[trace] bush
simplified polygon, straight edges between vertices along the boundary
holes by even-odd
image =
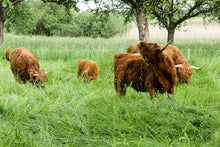
[[[102,14],[94,14],[88,11],[87,12],[79,13],[75,16],[73,20],[76,28],[74,32],[73,30],[73,36],[84,36],[96,38],[97,37],[108,38],[112,37],[118,33],[120,33],[127,28],[125,28],[123,22],[123,18],[120,16],[115,16],[112,14],[109,16]],[[118,22],[120,23],[115,23],[113,22]],[[120,30],[118,29],[119,27],[120,29]],[[80,30],[79,32],[77,31]],[[120,25],[122,26],[119,26]],[[78,35],[75,35],[76,34]]]
[[[97,38],[97,37],[108,38],[112,37],[117,34],[122,33],[126,30],[126,26],[124,24],[123,17],[119,15],[107,14],[102,13],[98,14],[95,14],[89,11],[83,12],[67,11],[64,6],[53,3],[48,3],[44,4],[43,2],[35,0],[25,1],[17,6],[13,10],[9,12],[8,18],[5,25],[7,32],[13,32],[17,34],[25,34],[53,36],[67,36],[78,37],[83,36]]]

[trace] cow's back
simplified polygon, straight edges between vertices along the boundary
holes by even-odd
[[[28,50],[24,48],[18,48],[14,50],[13,50],[11,54],[10,59],[11,69],[14,75],[19,77],[20,79],[24,81],[29,80],[29,73],[28,73],[30,68],[34,68],[39,69],[39,64],[37,59],[33,53],[33,52]]]
[[[114,55],[114,79],[115,85],[117,81],[120,80],[120,82],[129,86],[129,85],[137,91],[141,91],[144,92],[148,89],[146,89],[146,84],[148,84],[148,82],[154,85],[154,83],[153,81],[152,83],[152,78],[154,82],[156,80],[151,77],[155,77],[154,73],[147,63],[144,62],[140,54],[139,53],[135,54],[123,53],[119,53]],[[146,81],[147,79],[147,83]]]
[[[79,59],[77,63],[77,74],[78,76],[82,74],[83,77],[85,73],[86,75],[87,73],[87,81],[93,80],[97,79],[97,78],[99,74],[99,69],[97,64],[95,64],[97,63],[91,60]]]
[[[96,63],[96,62],[89,60],[88,60],[87,64],[88,72],[89,70],[88,75],[89,76],[91,76],[91,78],[96,79],[98,77],[99,73],[99,69],[97,64]]]
[[[135,53],[139,53],[139,52],[138,48],[136,44],[134,44],[130,45],[127,49],[127,53],[133,53],[131,54]]]
[[[162,52],[164,53],[171,57],[174,61],[176,65],[185,63],[188,64],[187,60],[185,58],[182,54],[180,50],[176,47],[171,45],[167,45],[169,46]],[[162,47],[165,45],[160,45],[158,46]]]

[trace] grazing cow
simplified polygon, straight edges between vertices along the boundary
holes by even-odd
[[[46,82],[48,82],[47,74],[48,73],[43,70],[40,70],[39,68],[40,66],[37,59],[33,53],[34,52],[27,50],[29,49],[22,48],[18,48],[12,51],[10,58],[9,57],[10,51],[10,47],[8,47],[5,54],[5,58],[9,61],[11,66],[11,70],[14,76],[19,83],[25,83],[28,81],[29,81],[34,85],[38,87],[44,87]]]
[[[174,61],[177,68],[177,72],[178,78],[180,83],[188,83],[190,78],[192,75],[192,71],[193,69],[198,70],[200,70],[205,64],[198,68],[194,66],[190,66],[187,61],[184,57],[179,49],[174,46],[170,45],[168,45],[168,46],[163,52],[171,57]],[[133,44],[127,49],[128,54],[129,53],[139,53],[139,51],[137,45]],[[159,45],[161,48],[165,45]]]
[[[93,61],[89,60],[79,59],[77,63],[77,74],[78,78],[81,74],[82,79],[83,77],[85,81],[86,78],[88,82],[89,81],[97,79],[97,78],[99,74],[99,69],[97,64]]]
[[[190,78],[192,75],[192,71],[193,69],[198,70],[202,68],[205,64],[204,64],[200,67],[198,68],[194,66],[190,66],[187,61],[184,57],[181,52],[177,47],[170,45],[163,51],[163,52],[168,55],[173,59],[175,63],[177,68],[177,72],[178,78],[180,83],[188,83]],[[161,48],[165,45],[159,45]]]
[[[142,54],[119,53],[114,55],[114,59],[113,63],[114,67],[114,83],[115,89],[119,96],[123,96],[126,94],[126,90],[127,86],[131,86],[133,88],[137,91],[145,92],[147,91],[150,93],[151,99],[157,96],[157,89],[162,93],[167,92],[174,95],[175,93],[175,85],[177,81],[177,77],[175,64],[171,58],[162,52],[166,47],[162,49],[155,43],[149,43],[141,41],[138,45],[139,50]]]

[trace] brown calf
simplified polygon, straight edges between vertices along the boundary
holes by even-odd
[[[48,82],[47,74],[44,70],[40,70],[39,68],[40,66],[37,59],[33,53],[34,52],[27,50],[29,49],[22,48],[18,48],[12,51],[10,58],[9,57],[10,51],[10,47],[8,47],[5,54],[5,58],[9,61],[10,61],[11,69],[12,72],[17,81],[21,83],[25,83],[28,81],[29,81],[34,85],[38,87],[44,87],[45,83]]]
[[[99,69],[97,65],[94,61],[89,60],[79,59],[77,63],[77,74],[78,78],[81,74],[82,79],[83,77],[85,81],[85,79],[88,81],[94,80],[97,79],[97,78],[99,74]]]
[[[130,86],[136,90],[136,91],[149,92],[151,97],[152,98],[157,96],[157,89],[162,93],[167,92],[174,95],[175,93],[175,85],[177,80],[176,69],[175,65],[172,59],[168,56],[164,54],[159,46],[155,43],[140,42],[138,45],[139,50],[142,54],[142,56],[139,54],[119,53],[114,55],[114,62],[113,60],[114,68],[114,84],[116,92],[121,96],[125,95],[127,86]]]

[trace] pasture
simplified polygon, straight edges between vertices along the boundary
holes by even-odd
[[[178,47],[186,58],[188,58],[188,50],[190,47],[190,54],[189,63],[198,67],[204,63],[208,64],[199,71],[194,71],[189,83],[185,84],[177,83],[175,97],[171,100],[168,99],[166,94],[159,94],[157,98],[157,103],[152,102],[148,93],[137,92],[129,87],[125,97],[119,97],[115,91],[113,83],[113,54],[120,52],[126,52],[127,47],[131,44],[137,43],[136,39],[105,39],[54,37],[19,36],[6,34],[5,41],[0,50],[0,146],[218,146],[220,143],[220,68],[219,60],[220,56],[220,44],[219,39],[176,39],[174,45]],[[10,69],[10,63],[4,59],[5,50],[10,45],[12,50],[19,47],[24,47],[32,50],[39,61],[41,69],[45,69],[45,71],[52,71],[48,75],[49,82],[44,89],[40,89],[33,87],[31,83],[23,84],[16,82]],[[87,83],[83,82],[82,78],[77,79],[77,60],[81,58],[96,61],[100,70],[100,74],[97,80]],[[167,40],[155,40],[150,41],[165,44]]]

